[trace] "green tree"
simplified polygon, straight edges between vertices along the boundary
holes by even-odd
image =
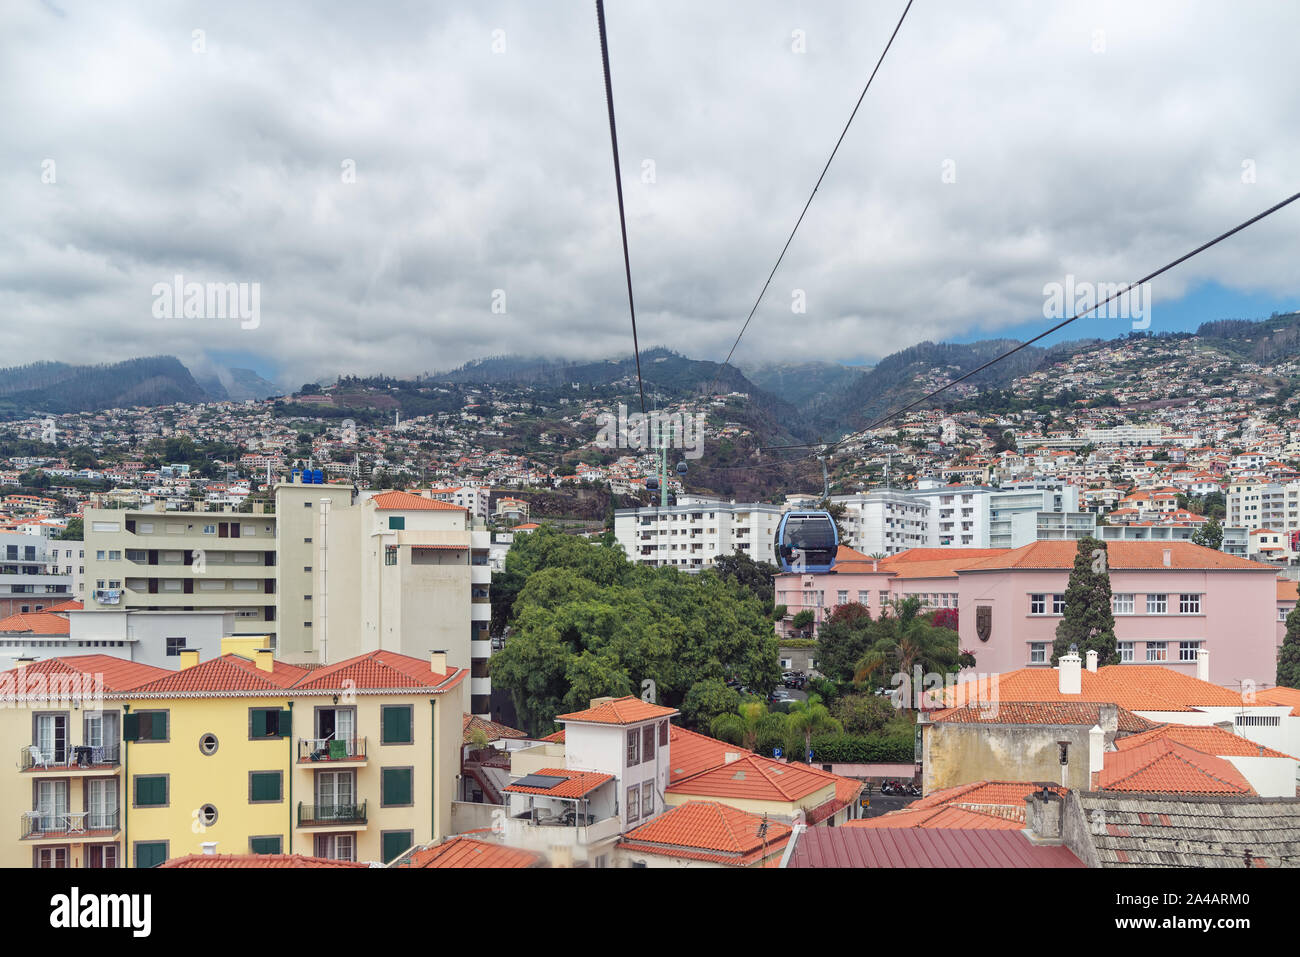
[[[852,680],[856,664],[866,653],[872,643],[871,627],[873,622],[868,608],[860,603],[847,603],[835,607],[818,631],[818,670],[829,677],[839,681]]]
[[[687,693],[681,706],[681,710],[684,720],[696,727],[708,727],[714,719],[721,715],[735,712],[740,702],[740,694],[726,685],[723,680],[712,678],[694,684]]]
[[[1065,596],[1064,614],[1057,627],[1051,659],[1053,666],[1074,644],[1080,657],[1090,650],[1097,651],[1099,665],[1120,664],[1112,607],[1107,548],[1104,541],[1085,536],[1079,541]]]
[[[740,703],[735,711],[716,716],[708,725],[710,735],[720,740],[739,745],[752,751],[756,745],[761,720],[768,715],[767,707],[762,701],[751,699]]]
[[[764,562],[756,562],[743,552],[737,551],[731,555],[718,557],[715,561],[715,569],[720,576],[727,580],[732,581],[758,598],[766,607],[771,606],[774,599],[774,577],[778,570],[774,565]]]
[[[1300,689],[1300,604],[1287,615],[1285,636],[1278,653],[1276,682],[1280,686]]]
[[[792,749],[801,740],[806,754],[811,745],[811,739],[814,734],[843,734],[843,728],[839,720],[834,717],[818,695],[812,694],[804,701],[794,701],[791,705],[785,721]]]
[[[1223,538],[1223,527],[1216,518],[1212,517],[1206,523],[1195,529],[1191,537],[1193,543],[1218,550],[1221,549]]]
[[[873,644],[856,664],[854,678],[858,682],[869,680],[887,687],[894,683],[888,677],[891,672],[905,674],[909,681],[914,681],[915,669],[919,666],[923,676],[930,673],[945,674],[952,673],[964,666],[971,667],[972,661],[959,650],[957,633],[951,629],[934,625],[920,614],[921,602],[914,596],[893,602],[893,614],[883,616],[873,624]]]
[[[805,609],[793,616],[791,623],[792,628],[797,632],[804,633],[814,625],[815,621],[815,616],[813,611]]]
[[[841,697],[831,704],[830,709],[833,716],[839,720],[846,733],[856,735],[872,734],[881,730],[895,718],[898,713],[888,698],[877,694],[849,694]]]
[[[55,536],[55,540],[69,540],[82,541],[84,537],[84,528],[83,519],[79,517],[73,517],[68,520],[66,528]]]

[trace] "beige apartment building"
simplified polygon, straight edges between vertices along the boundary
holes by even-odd
[[[407,492],[362,493],[351,486],[289,483],[277,484],[274,512],[86,510],[87,610],[233,610],[237,634],[271,634],[276,659],[297,664],[330,664],[375,650],[388,650],[422,658],[441,650],[454,667],[469,669],[471,712],[490,717],[490,533],[474,529],[472,515],[463,507]]]

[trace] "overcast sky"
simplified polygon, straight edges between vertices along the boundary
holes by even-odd
[[[590,358],[629,353],[631,344],[594,3],[559,0],[518,2],[216,3],[7,0],[0,9],[0,365],[47,359],[92,362],[171,352],[201,372],[205,355],[293,384],[338,372],[410,373],[450,368],[472,357],[512,353]],[[736,356],[739,363],[808,358],[868,361],[921,340],[1019,334],[1043,326],[1044,283],[1064,281],[1126,282],[1300,189],[1300,75],[1295,66],[1300,4],[1280,2],[981,2],[917,0]],[[607,19],[641,342],[720,361],[748,312],[905,2],[608,0]],[[1300,202],[1173,273],[1154,288],[1151,331],[1173,327],[1202,294],[1227,316],[1298,303]],[[188,282],[259,283],[261,321],[252,329],[231,318],[156,318],[154,286],[179,274]],[[796,289],[806,298],[806,314],[791,312]]]

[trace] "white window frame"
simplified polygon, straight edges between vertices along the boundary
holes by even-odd
[[[1121,663],[1132,663],[1135,659],[1135,642],[1129,641],[1121,641],[1116,643]]]
[[[1148,641],[1146,644],[1146,662],[1165,662],[1169,660],[1168,655],[1168,642],[1164,641]]]
[[[1198,615],[1202,614],[1202,596],[1198,593],[1183,593],[1179,595],[1179,613],[1183,615]]]
[[[1047,597],[1046,593],[1030,593],[1029,597],[1030,605],[1030,615],[1044,615],[1046,612],[1046,603]]]
[[[1052,599],[1052,614],[1055,616],[1064,616],[1065,608],[1066,603],[1064,594],[1053,594]]]
[[[1031,642],[1029,645],[1029,660],[1030,664],[1047,664],[1046,642]]]
[[[1112,615],[1134,615],[1136,606],[1134,593],[1112,593]]]
[[[1164,615],[1168,614],[1168,593],[1162,593],[1154,594],[1150,593],[1146,595],[1146,613],[1149,615]]]

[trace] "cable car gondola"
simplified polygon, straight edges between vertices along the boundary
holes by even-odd
[[[647,491],[652,492],[659,491],[660,486],[658,478],[646,478],[645,487]]]
[[[676,466],[676,471],[679,476],[686,476],[688,469],[687,463],[683,460],[678,462]]]
[[[778,527],[775,540],[775,548],[779,565],[784,572],[826,573],[832,570],[835,564],[838,547],[838,534],[834,518],[827,511],[792,511],[784,514]]]

